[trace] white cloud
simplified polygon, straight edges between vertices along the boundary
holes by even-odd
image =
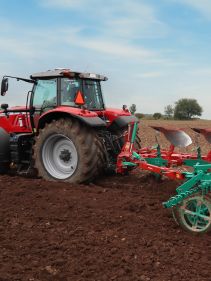
[[[11,22],[9,20],[5,18],[0,18],[1,33],[2,32],[7,32],[12,30],[13,26]]]
[[[157,16],[157,11],[154,6],[150,5],[147,1],[127,0],[115,0],[117,1],[109,0],[105,1],[89,0],[39,0],[41,5],[46,8],[54,8],[73,11],[87,19],[88,18],[93,23],[87,25],[87,28],[97,28],[100,34],[111,37],[116,37],[132,39],[141,38],[156,38],[165,36],[169,31],[167,25],[160,21]]]
[[[45,7],[54,7],[62,9],[72,8],[76,8],[81,6],[87,4],[87,1],[85,0],[39,0],[40,4]],[[90,3],[93,0],[89,0]]]
[[[29,59],[27,58],[33,59],[39,57],[43,51],[39,50],[35,44],[34,43],[36,42],[24,41],[23,39],[13,38],[0,38],[0,50],[1,52],[10,53],[10,55],[14,55],[20,58]]]
[[[88,49],[99,52],[99,53],[114,56],[118,58],[121,58],[137,60],[144,60],[156,57],[156,53],[147,49],[137,46],[132,45],[126,42],[119,42],[107,40],[99,38],[95,38],[91,39],[83,38],[83,36],[75,36],[70,39],[66,40],[70,45],[75,45],[85,49]]]
[[[47,58],[57,53],[57,57],[64,55],[62,52],[58,53],[57,49],[69,48],[72,52],[75,52],[77,47],[80,47],[82,53],[89,49],[94,54],[95,52],[108,57],[112,56],[116,58],[126,59],[131,59],[135,61],[147,61],[151,59],[159,59],[159,54],[143,47],[134,45],[126,40],[118,41],[108,37],[92,37],[87,38],[80,34],[81,28],[70,28],[61,30],[59,29],[43,29],[41,33],[31,28],[29,30],[25,28],[25,32],[21,36],[13,34],[8,34],[10,35],[0,37],[0,50],[2,53],[9,53],[17,58],[32,59],[42,58],[46,57]],[[21,27],[17,27],[17,30],[21,29]]]
[[[0,36],[0,46],[1,55],[8,54],[17,58],[15,59],[24,59],[24,60],[28,59],[47,58],[55,54],[57,48],[62,48],[62,43],[65,43],[66,33],[67,32],[65,28],[61,29],[57,28],[52,29],[51,27],[47,28],[44,28],[40,31],[31,27],[25,27],[15,24],[17,25],[11,23],[10,26],[7,22],[7,26],[13,27],[7,30],[9,31],[5,35]],[[68,28],[68,36],[72,37],[80,31],[80,27],[75,28]],[[0,35],[3,33],[1,29]]]
[[[201,68],[193,69],[189,71],[189,74],[196,76],[207,77],[211,77],[211,68],[209,67],[204,67],[206,68]]]
[[[117,19],[113,18],[109,19],[105,24],[106,33],[112,34],[112,36],[117,36],[123,38],[137,39],[138,38],[158,38],[166,36],[168,32],[168,29],[166,25],[160,21],[155,18],[153,19],[148,20],[141,16],[140,17],[136,17],[130,16],[132,17],[117,18]]]
[[[135,40],[142,38],[156,38],[165,36],[168,31],[166,25],[159,20],[156,15],[156,10],[154,6],[148,4],[146,1],[129,0],[109,0],[105,1],[89,0],[39,0],[42,5],[49,8],[58,8],[73,11],[77,10],[77,13],[87,19],[89,23],[79,33],[72,36],[67,36],[64,40],[68,43],[70,47],[77,46],[85,50],[89,50],[103,55],[112,56],[116,58],[130,59],[147,63],[163,63],[164,60],[159,53],[143,46],[145,44],[135,43]],[[87,36],[87,29],[90,34],[96,33],[94,35]]]
[[[189,6],[198,11],[202,14],[209,19],[211,19],[211,1],[209,0],[174,0],[174,2],[184,4]]]
[[[138,79],[139,78],[145,79],[150,78],[156,78],[160,77],[164,75],[162,72],[144,72],[146,73],[141,73],[136,75]]]

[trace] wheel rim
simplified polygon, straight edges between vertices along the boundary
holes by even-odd
[[[78,161],[78,154],[75,146],[73,142],[67,137],[61,134],[54,134],[47,138],[45,142],[44,143],[42,150],[42,160],[45,168],[50,175],[55,178],[64,180],[72,176],[74,173],[77,167]]]
[[[211,202],[201,196],[195,196],[184,200],[183,205],[179,207],[179,213],[182,221],[184,225],[187,229],[192,231],[195,232],[203,232],[207,230],[211,225]]]

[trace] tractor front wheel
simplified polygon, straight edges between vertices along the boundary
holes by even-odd
[[[211,230],[211,198],[208,196],[203,196],[199,194],[190,197],[183,200],[182,204],[177,206],[173,209],[173,214],[177,223],[185,230],[192,233],[196,234],[200,234],[205,233]]]
[[[90,182],[98,173],[102,166],[101,159],[101,154],[99,141],[94,131],[81,124],[75,120],[65,119],[60,119],[47,124],[44,128],[40,130],[39,134],[36,139],[34,147],[34,157],[35,167],[38,171],[38,175],[47,180],[62,181],[66,181],[72,183]]]

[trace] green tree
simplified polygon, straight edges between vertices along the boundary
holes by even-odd
[[[132,104],[129,109],[129,111],[130,111],[132,115],[134,115],[136,111],[136,105],[134,104]]]
[[[174,116],[175,119],[184,120],[190,120],[192,117],[197,116],[201,116],[201,115],[203,111],[202,107],[199,105],[196,99],[190,99],[184,98],[179,100],[175,103]]]
[[[164,113],[167,118],[170,119],[173,117],[174,111],[174,107],[171,105],[167,105],[164,109]]]
[[[161,118],[162,116],[162,114],[157,112],[153,114],[153,118],[157,120]]]

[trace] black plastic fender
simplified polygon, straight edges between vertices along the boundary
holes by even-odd
[[[50,113],[45,115],[41,117],[38,123],[38,128],[36,129],[40,130],[39,129],[44,127],[45,123],[49,123],[50,121],[54,119],[57,120],[61,118],[73,118],[77,119],[83,123],[91,127],[100,128],[105,128],[106,126],[106,122],[97,116],[95,117],[84,117],[79,115],[75,115],[65,112],[52,112]]]
[[[106,127],[106,125],[105,121],[98,117],[91,117],[85,118],[87,117],[78,116],[77,118],[89,126],[94,127]]]
[[[132,122],[138,122],[138,120],[135,116],[131,115],[132,116],[120,116],[115,119],[109,127],[110,132],[111,131],[115,131],[114,132],[119,130],[122,129],[127,128],[128,124]]]

